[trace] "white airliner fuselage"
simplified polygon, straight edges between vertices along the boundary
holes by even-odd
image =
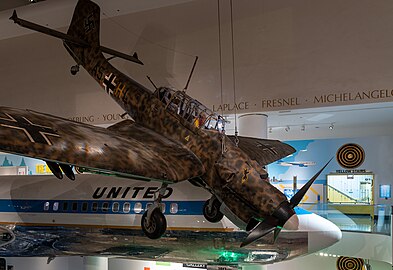
[[[338,241],[341,237],[341,231],[331,222],[300,208],[295,208],[299,218],[299,229],[295,231],[282,231],[274,244],[273,237],[266,237],[244,248],[239,247],[246,234],[225,218],[217,223],[209,223],[202,214],[203,204],[212,196],[208,192],[187,182],[172,185],[166,192],[163,201],[162,208],[167,218],[167,231],[161,239],[151,240],[144,236],[140,228],[142,214],[152,201],[159,188],[159,183],[128,180],[98,175],[79,175],[77,181],[62,181],[50,176],[0,176],[0,230],[3,234],[0,250],[0,256],[53,256],[76,255],[114,255],[140,259],[186,262],[231,263],[271,263],[318,251]]]

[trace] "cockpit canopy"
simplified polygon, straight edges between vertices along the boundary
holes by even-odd
[[[156,97],[160,99],[165,105],[167,110],[178,115],[198,128],[213,129],[223,132],[225,129],[225,122],[222,116],[218,115],[198,101],[188,96],[185,92],[166,87],[159,87],[155,92]]]

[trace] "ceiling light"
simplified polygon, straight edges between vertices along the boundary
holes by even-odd
[[[333,122],[329,127],[330,130],[333,130],[334,128]]]
[[[301,131],[305,131],[305,125],[302,125],[301,127]]]
[[[285,129],[286,132],[289,132],[290,128],[289,126],[286,126]]]
[[[269,127],[269,133],[272,133],[272,127]]]

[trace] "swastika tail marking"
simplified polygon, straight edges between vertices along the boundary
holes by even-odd
[[[85,33],[87,33],[94,29],[95,27],[94,19],[94,15],[92,14],[91,14],[86,18],[84,20],[84,25]]]

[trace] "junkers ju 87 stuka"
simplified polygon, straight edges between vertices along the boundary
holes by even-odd
[[[322,170],[317,173],[290,201],[278,190],[269,183],[266,172],[263,167],[294,152],[292,147],[279,141],[243,137],[237,138],[225,135],[225,122],[221,116],[213,112],[183,91],[177,91],[164,87],[158,88],[153,92],[122,73],[110,64],[104,53],[142,64],[137,55],[130,56],[102,46],[99,40],[100,18],[100,7],[89,0],[79,0],[67,33],[62,33],[19,18],[15,11],[10,19],[22,26],[61,39],[65,47],[76,62],[75,66],[71,67],[71,72],[76,75],[81,65],[98,83],[128,114],[133,120],[125,120],[106,129],[75,122],[49,115],[27,110],[13,109],[4,107],[0,108],[0,123],[1,151],[42,159],[46,162],[56,177],[63,178],[63,173],[72,180],[76,179],[71,167],[75,166],[97,172],[149,181],[157,181],[163,183],[154,201],[142,217],[141,225],[146,236],[153,239],[161,237],[166,229],[166,219],[159,206],[168,186],[183,181],[188,181],[210,192],[212,197],[205,203],[203,211],[207,221],[218,222],[225,214],[234,224],[249,231],[241,246],[245,246],[273,231],[275,239],[282,228],[296,230],[299,224],[294,208],[298,205],[309,188]]]

